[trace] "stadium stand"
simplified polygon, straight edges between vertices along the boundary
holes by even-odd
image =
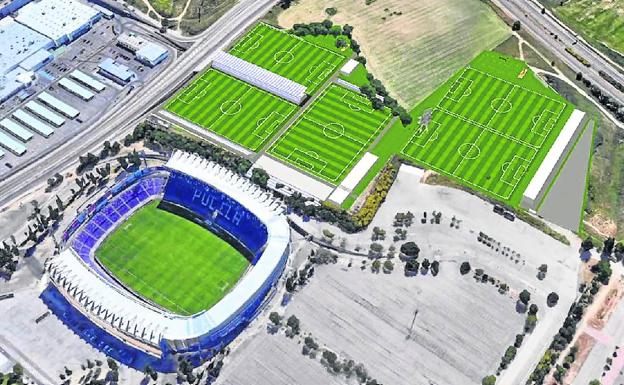
[[[209,161],[187,153],[175,152],[164,167],[152,167],[132,173],[108,191],[75,218],[63,234],[62,241],[70,247],[45,262],[50,284],[41,297],[50,309],[69,327],[99,350],[127,365],[142,370],[147,364],[159,371],[170,372],[175,370],[177,358],[183,356],[195,365],[199,365],[233,340],[255,317],[284,269],[289,254],[290,230],[283,213],[283,204],[245,178]],[[190,210],[210,225],[236,238],[254,254],[253,265],[230,292],[212,307],[192,316],[183,316],[166,311],[138,297],[126,289],[98,265],[93,253],[102,240],[136,210],[148,202],[162,196],[162,201]]]
[[[223,51],[219,51],[215,55],[212,63],[212,67],[234,77],[296,104],[300,104],[306,99],[306,87],[298,83],[253,64]]]

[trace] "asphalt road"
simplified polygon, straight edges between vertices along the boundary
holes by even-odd
[[[40,159],[0,181],[0,207],[7,205],[24,195],[34,188],[45,183],[50,176],[57,172],[62,172],[77,161],[78,156],[97,149],[103,141],[117,138],[132,130],[142,117],[149,113],[152,106],[172,89],[184,81],[195,68],[205,62],[213,52],[231,42],[249,26],[268,11],[278,0],[241,0],[199,37],[190,48],[165,70],[149,83],[118,101],[115,107],[105,113],[91,127]]]
[[[542,15],[542,6],[532,0],[491,0],[494,4],[512,18],[521,21],[521,28],[536,39],[554,55],[576,72],[580,72],[594,84],[598,85],[615,99],[624,105],[624,94],[611,85],[598,74],[599,69],[605,72],[624,85],[624,75],[617,70],[617,65],[604,56],[567,27],[548,11]],[[586,67],[564,49],[569,46],[591,63],[591,68]]]

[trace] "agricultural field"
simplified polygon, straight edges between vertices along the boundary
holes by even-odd
[[[412,112],[414,122],[408,127],[412,136],[401,152],[406,158],[459,180],[472,187],[513,206],[519,204],[523,192],[574,108],[566,101],[541,83],[523,62],[492,52],[485,52],[453,77]]]
[[[191,315],[212,307],[233,287],[245,271],[249,264],[245,257],[229,244],[206,229],[186,219],[164,210],[158,208],[158,202],[152,202],[139,210],[111,234],[96,251],[96,257],[115,276],[132,290],[151,301],[177,314]]]
[[[216,70],[210,69],[183,89],[166,104],[165,109],[187,120],[243,146],[255,151],[259,149],[278,132],[280,128],[296,110],[297,106],[280,98]]]
[[[613,56],[620,57],[620,62],[624,62],[624,27],[624,1],[620,0],[608,1],[584,0],[570,0],[563,2],[556,0],[540,0],[544,5],[552,10],[563,22],[604,51],[610,49],[617,52]]]
[[[259,23],[239,40],[230,50],[231,54],[273,72],[306,86],[308,94],[313,94],[346,62],[347,57],[335,51],[321,46],[310,41],[280,30],[263,23]]]
[[[269,151],[270,154],[302,170],[334,184],[342,180],[388,123],[391,116],[389,110],[381,111],[372,109],[370,101],[360,94],[332,83],[294,124],[273,144]]]
[[[355,26],[353,36],[361,46],[363,56],[368,60],[367,69],[386,85],[392,96],[398,99],[401,104],[409,108],[421,101],[457,71],[463,67],[481,52],[495,47],[510,36],[510,29],[489,7],[485,2],[478,0],[415,0],[411,1],[395,0],[377,1],[367,6],[365,1],[341,0],[299,0],[278,16],[279,25],[285,28],[291,28],[293,24],[320,21],[328,17],[324,10],[329,7],[335,7],[339,12],[330,19],[336,24]]]

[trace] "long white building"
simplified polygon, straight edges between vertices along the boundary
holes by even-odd
[[[228,53],[220,51],[216,53],[211,66],[216,69],[280,97],[299,105],[307,98],[305,86],[239,58]]]

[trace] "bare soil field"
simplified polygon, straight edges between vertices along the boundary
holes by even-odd
[[[349,24],[355,27],[354,37],[361,45],[363,55],[367,58],[369,70],[386,85],[393,95],[409,109],[430,93],[439,85],[483,50],[494,48],[510,35],[509,29],[484,2],[477,0],[385,0],[366,5],[364,0],[300,0],[278,16],[279,26],[290,28],[293,24],[320,21],[326,18],[325,8],[335,7],[339,12],[330,19],[337,24]]]

